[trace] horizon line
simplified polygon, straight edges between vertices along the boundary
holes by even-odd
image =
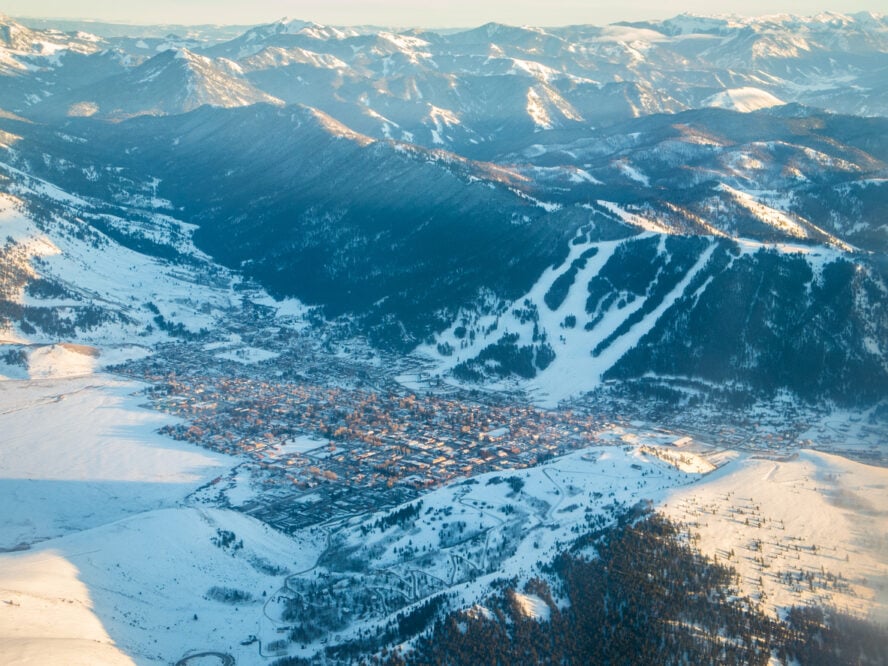
[[[439,25],[405,24],[401,25],[366,23],[322,23],[307,19],[284,16],[275,20],[252,23],[244,23],[240,22],[228,23],[197,22],[193,23],[123,21],[119,20],[70,16],[13,16],[0,12],[0,16],[6,16],[18,21],[64,21],[102,24],[126,27],[185,27],[252,28],[286,22],[299,21],[324,27],[341,28],[382,28],[396,30],[469,30],[491,25],[498,25],[517,28],[563,28],[579,26],[605,27],[613,25],[662,22],[681,17],[730,20],[731,19],[762,19],[772,17],[813,18],[823,15],[831,15],[853,17],[865,15],[880,19],[888,18],[888,13],[865,10],[853,12],[843,12],[826,9],[818,12],[807,14],[788,12],[780,12],[759,14],[719,13],[710,13],[680,12],[665,18],[635,19],[624,19],[606,23],[563,23],[559,24],[527,23],[507,23],[502,21],[492,20],[477,24],[453,25]]]

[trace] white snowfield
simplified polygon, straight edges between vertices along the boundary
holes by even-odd
[[[703,101],[703,106],[723,108],[740,112],[750,112],[762,109],[785,104],[781,99],[762,89],[753,87],[742,87],[738,88],[727,89],[710,97]]]
[[[0,548],[8,549],[100,525],[146,510],[174,506],[196,487],[222,474],[231,463],[225,457],[171,440],[154,432],[171,418],[138,406],[142,399],[133,395],[141,385],[100,375],[61,380],[0,382],[0,506],[4,507],[0,530]]]
[[[551,615],[551,610],[544,600],[533,594],[525,594],[515,592],[513,597],[522,614],[527,617],[543,621],[548,620]]]
[[[240,641],[260,632],[264,603],[279,588],[283,573],[309,567],[318,554],[313,543],[298,544],[255,520],[233,511],[181,508],[147,512],[128,519],[47,542],[36,549],[0,556],[0,664],[170,664],[194,649],[232,654],[240,664],[258,662],[257,645],[241,646]],[[229,588],[250,594],[250,600],[226,604],[207,595],[211,588]],[[230,530],[244,546],[235,550],[214,545],[218,529]]]
[[[677,489],[661,507],[672,518],[689,524],[700,536],[698,546],[709,555],[736,568],[741,576],[741,591],[762,602],[763,607],[776,614],[793,605],[812,603],[820,604],[881,623],[888,622],[888,498],[888,469],[854,462],[842,457],[805,449],[787,461],[745,456],[709,475],[704,483]],[[829,576],[842,577],[842,581],[830,581]]]
[[[0,381],[8,379],[54,379],[78,377],[92,374],[95,370],[100,353],[95,347],[64,343],[45,345],[30,345],[22,350],[27,360],[25,365],[10,365],[0,361]]]
[[[265,595],[275,592],[284,574],[310,568],[319,553],[315,538],[290,539],[235,511],[183,507],[185,496],[229,470],[238,460],[165,438],[154,431],[171,418],[139,406],[138,384],[100,375],[72,379],[0,382],[0,564],[0,664],[168,664],[197,648],[233,654],[241,661],[255,658],[257,645],[241,646],[238,641],[258,632]],[[207,595],[213,587],[248,591],[252,600],[226,604]],[[233,533],[231,545],[220,545],[220,530]]]

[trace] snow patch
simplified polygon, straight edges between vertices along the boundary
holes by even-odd
[[[45,346],[39,346],[28,352],[28,375],[34,379],[55,379],[88,375],[95,371],[97,358],[100,354],[96,348],[87,346],[62,343]]]
[[[744,113],[786,104],[785,102],[768,92],[759,88],[750,87],[728,89],[711,96],[702,102],[703,106],[728,109]]]
[[[525,617],[540,621],[549,621],[551,614],[551,609],[542,599],[535,595],[513,592],[512,597],[515,602],[518,609]]]
[[[632,180],[640,183],[646,187],[650,187],[650,182],[648,176],[644,174],[638,169],[632,165],[625,159],[620,159],[615,164],[622,173]]]

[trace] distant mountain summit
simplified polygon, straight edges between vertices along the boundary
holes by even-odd
[[[37,115],[97,116],[107,118],[123,118],[146,114],[178,114],[206,105],[231,108],[261,103],[283,103],[253,86],[243,77],[240,65],[226,59],[214,59],[180,48],[163,51],[140,65],[113,78],[49,99],[34,110]]]

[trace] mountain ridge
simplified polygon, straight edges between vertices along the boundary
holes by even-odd
[[[875,294],[884,292],[888,230],[882,221],[888,177],[888,121],[884,116],[840,115],[798,103],[824,53],[843,53],[830,72],[888,58],[884,18],[831,16],[700,21],[694,17],[603,27],[521,28],[492,24],[457,32],[365,30],[333,32],[305,21],[280,21],[201,48],[175,46],[178,37],[139,46],[108,38],[103,45],[129,53],[124,73],[49,95],[0,119],[11,184],[28,174],[109,212],[115,223],[91,214],[86,225],[148,256],[189,265],[209,258],[281,298],[298,298],[341,331],[400,353],[418,349],[433,367],[460,380],[535,386],[553,400],[612,383],[656,384],[683,377],[709,387],[720,382],[758,392],[789,390],[812,399],[874,401],[885,384],[885,323]],[[150,228],[160,213],[188,225],[191,250]],[[863,115],[874,95],[842,79],[835,89]],[[720,63],[746,58],[757,48],[754,70],[727,72]],[[567,368],[578,376],[569,391],[551,391],[552,379]],[[710,333],[739,312],[748,314],[717,339]],[[95,112],[69,116],[72,104],[93,100]],[[740,353],[730,354],[718,346],[733,335]],[[865,32],[869,37],[846,49],[841,41]],[[793,61],[794,73],[775,75]],[[67,66],[47,69],[62,78]],[[44,205],[32,191],[30,205]]]

